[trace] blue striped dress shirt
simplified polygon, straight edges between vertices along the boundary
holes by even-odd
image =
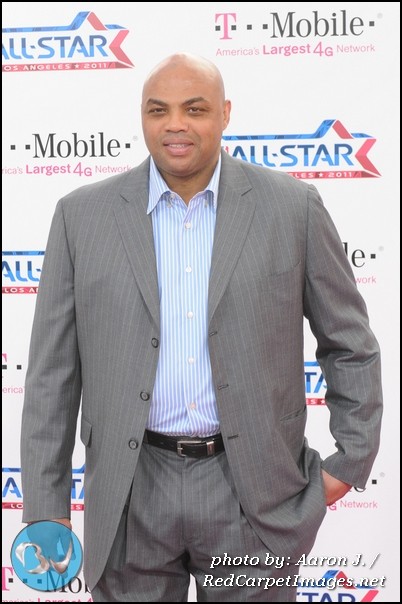
[[[149,187],[149,201],[147,213],[152,215],[152,219],[159,288],[161,324],[160,354],[147,429],[169,435],[208,436],[220,432],[211,369],[208,345],[208,289],[215,224],[221,162],[220,158],[208,187],[193,197],[187,206],[180,196],[170,191],[151,157]]]

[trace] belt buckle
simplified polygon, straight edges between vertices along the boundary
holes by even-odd
[[[201,440],[188,440],[182,439],[184,440],[178,440],[176,444],[177,450],[177,454],[182,457],[186,457],[187,456],[183,451],[183,445],[199,444],[203,444]]]
[[[212,441],[207,441],[207,442],[200,440],[178,440],[176,444],[177,446],[177,454],[182,457],[188,456],[183,452],[183,445],[205,444],[207,451],[207,456],[214,455],[215,451],[215,443],[212,439]]]

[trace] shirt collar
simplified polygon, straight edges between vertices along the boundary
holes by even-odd
[[[152,156],[150,159],[149,186],[149,200],[147,210],[147,214],[150,214],[155,208],[158,203],[165,193],[172,193],[158,170]],[[217,164],[208,186],[203,190],[212,192],[213,206],[216,212],[221,166],[221,155],[219,155],[218,163]]]

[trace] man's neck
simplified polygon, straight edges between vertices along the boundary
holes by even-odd
[[[188,206],[191,199],[198,193],[204,190],[209,184],[215,169],[217,165],[213,165],[209,170],[206,170],[201,173],[185,177],[176,177],[170,174],[161,173],[166,183],[171,191],[179,195]]]

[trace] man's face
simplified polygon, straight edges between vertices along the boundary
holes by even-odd
[[[168,183],[180,179],[186,180],[208,174],[216,164],[220,152],[222,132],[229,122],[230,110],[230,102],[225,100],[221,82],[214,73],[195,66],[177,65],[171,66],[167,65],[149,79],[144,86],[142,109],[142,124],[146,144],[160,172]]]

